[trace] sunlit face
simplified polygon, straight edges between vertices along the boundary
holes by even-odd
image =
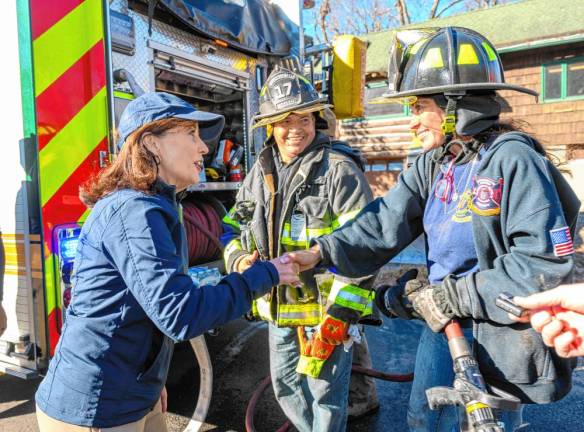
[[[300,114],[292,113],[283,120],[274,124],[273,135],[283,162],[287,163],[302,153],[310,144],[314,140],[316,133],[314,117],[312,113]]]
[[[174,128],[158,136],[149,135],[152,144],[148,147],[157,155],[160,160],[159,168],[159,177],[167,184],[176,186],[177,191],[185,190],[190,185],[198,183],[200,174],[203,168],[203,156],[208,153],[208,148],[199,136],[197,124],[193,123],[193,128]]]
[[[422,143],[423,151],[426,152],[436,148],[443,144],[445,137],[441,130],[441,126],[445,117],[445,112],[438,106],[433,98],[429,97],[418,97],[416,101],[410,107],[413,117],[409,126]]]

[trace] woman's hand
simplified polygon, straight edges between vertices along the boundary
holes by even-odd
[[[275,266],[279,274],[280,284],[284,285],[288,285],[297,286],[301,284],[299,277],[299,266],[294,262],[284,259],[284,257],[280,257],[269,261],[271,263]]]
[[[304,250],[287,253],[280,258],[286,262],[292,261],[298,264],[301,272],[314,268],[322,259],[319,245],[316,245],[307,250]]]
[[[259,258],[259,253],[257,250],[250,254],[246,255],[241,258],[237,262],[236,268],[237,272],[241,273],[246,270],[254,264]]]
[[[167,410],[167,401],[168,397],[166,387],[164,386],[162,390],[160,395],[161,407],[163,413],[165,413]]]

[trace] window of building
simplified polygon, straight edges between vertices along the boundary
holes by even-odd
[[[370,161],[365,167],[365,171],[381,172],[394,171],[402,171],[404,167],[403,161]]]
[[[542,100],[547,102],[578,98],[584,98],[584,58],[580,57],[575,59],[566,60],[543,66],[542,73]]]

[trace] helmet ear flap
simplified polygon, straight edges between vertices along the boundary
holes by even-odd
[[[434,94],[436,95],[431,95],[432,98],[435,102],[441,109],[446,110],[448,102],[447,98],[442,94]]]
[[[271,145],[274,140],[273,135],[274,128],[273,124],[268,124],[265,126],[266,130],[266,137],[263,144],[265,146]]]
[[[325,118],[322,117],[322,111],[318,111],[320,112],[314,112],[312,113],[315,119],[315,129],[320,130],[327,130],[329,129],[329,125]]]

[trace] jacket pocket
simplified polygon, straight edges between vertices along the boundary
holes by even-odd
[[[328,198],[317,196],[305,196],[297,205],[295,211],[298,211],[305,215],[306,219],[307,236],[309,240],[332,232],[332,224],[331,213],[329,210]]]
[[[145,371],[137,374],[135,380],[131,382],[123,397],[118,400],[119,405],[118,412],[131,413],[142,412],[146,413],[153,407],[160,396],[161,391],[166,381],[174,344],[170,338],[164,336],[161,347],[153,361]]]
[[[554,380],[551,353],[544,344],[540,336],[527,324],[516,324],[511,327],[488,322],[480,322],[477,326],[477,337],[475,343],[476,356],[482,372],[487,379],[491,378],[499,381],[517,384],[532,384],[539,380]]]
[[[155,355],[149,356],[152,360],[146,362],[143,372],[138,373],[136,380],[139,384],[150,385],[164,384],[166,377],[174,344],[171,339],[166,336],[162,336],[161,346]]]
[[[328,206],[328,200],[326,197],[314,196],[307,196],[298,201],[297,208],[301,211],[308,216],[315,218],[322,219],[326,214]]]

